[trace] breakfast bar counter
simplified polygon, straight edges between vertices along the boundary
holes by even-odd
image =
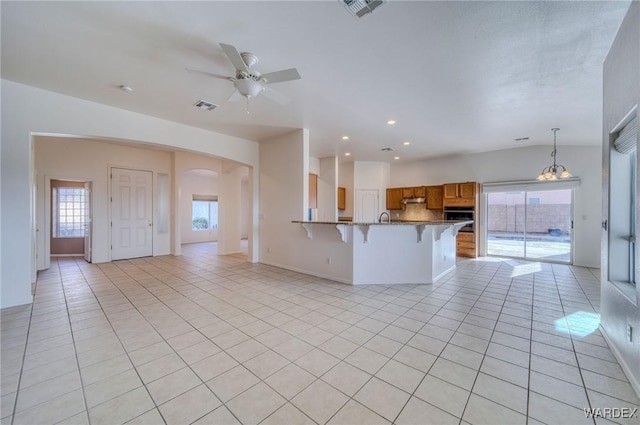
[[[364,284],[430,284],[456,267],[456,234],[470,221],[439,221],[379,223],[292,221],[302,226],[309,240],[307,245],[308,253],[325,266],[321,276],[355,285]]]

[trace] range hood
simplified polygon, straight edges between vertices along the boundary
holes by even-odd
[[[406,198],[402,200],[402,203],[405,204],[413,204],[426,203],[426,198],[422,197],[417,197],[419,198]]]

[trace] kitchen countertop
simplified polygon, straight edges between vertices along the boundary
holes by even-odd
[[[305,221],[293,220],[292,223],[307,224],[316,224],[339,225],[353,226],[368,225],[381,225],[385,226],[392,225],[448,225],[467,223],[472,223],[472,220],[444,220],[422,221],[406,221],[376,222],[357,222],[335,221]]]

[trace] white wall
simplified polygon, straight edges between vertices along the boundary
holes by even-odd
[[[307,218],[308,200],[308,175],[309,171],[308,140],[308,129],[296,131],[282,137],[262,142],[260,152],[260,234],[263,239],[260,248],[260,262],[277,265],[288,265],[295,264],[296,260],[302,253],[292,252],[289,240],[293,237],[305,236],[301,226],[292,224],[291,220],[303,220]]]
[[[183,172],[180,191],[181,192],[180,205],[180,211],[181,243],[195,243],[217,241],[218,237],[218,229],[198,230],[194,231],[192,224],[192,209],[193,195],[219,196],[218,177],[218,173],[208,170],[196,169],[194,170],[187,170]]]
[[[218,255],[223,255],[232,254],[241,252],[240,239],[241,241],[241,217],[245,212],[241,211],[241,183],[243,176],[247,175],[247,168],[230,162],[224,161],[220,178],[219,221]]]
[[[32,302],[31,283],[35,277],[36,264],[35,260],[33,218],[33,202],[30,191],[33,183],[31,134],[59,134],[125,140],[169,146],[229,159],[249,166],[258,171],[258,143],[184,125],[51,92],[2,79],[0,88],[2,105],[1,114],[1,214],[2,242],[0,268],[0,282],[1,290],[0,308],[8,307]],[[254,204],[258,202],[258,186],[257,173],[253,172],[251,184]],[[249,257],[251,261],[257,261],[257,244],[250,244]],[[253,225],[253,237],[257,242],[259,226]]]
[[[319,221],[337,221],[338,217],[337,202],[337,194],[338,166],[337,157],[320,158],[320,169],[318,177],[318,211],[317,216]]]
[[[92,233],[92,261],[97,263],[110,261],[110,228],[109,224],[110,210],[109,196],[110,190],[109,172],[111,167],[138,169],[153,172],[153,221],[158,223],[158,206],[157,173],[171,173],[171,153],[111,144],[92,140],[68,138],[34,137],[34,152],[37,188],[37,221],[38,225],[37,240],[37,270],[48,268],[48,257],[45,253],[46,240],[49,234],[48,222],[49,206],[46,179],[65,179],[92,182],[92,210],[93,214]],[[160,234],[155,230],[153,236],[153,255],[167,255],[170,250],[170,234]]]
[[[454,182],[475,181],[482,183],[506,181],[531,180],[536,178],[542,168],[549,165],[552,161],[550,154],[553,146],[534,146],[506,150],[448,157],[391,165],[391,187],[401,187],[417,185],[435,185]],[[581,186],[574,191],[574,265],[596,267],[600,267],[600,254],[599,249],[601,226],[600,200],[601,196],[601,149],[597,147],[562,146],[560,131],[557,161],[568,168],[573,175],[581,178]]]
[[[632,2],[604,64],[603,145],[603,176],[601,181],[604,188],[602,207],[602,214],[604,218],[614,219],[608,215],[610,208],[615,211],[620,205],[609,205],[608,189],[610,184],[608,173],[609,169],[610,133],[632,108],[640,104],[640,64],[638,58],[640,54],[640,2]],[[638,395],[640,394],[640,282],[635,287],[624,283],[616,284],[609,281],[608,246],[608,234],[602,231],[601,308],[601,326],[610,346]],[[640,211],[640,182],[637,183],[636,211]],[[627,338],[627,324],[633,327],[633,341],[629,342]],[[636,264],[640,264],[640,252],[636,251]],[[640,281],[640,270],[636,270],[636,283]],[[636,109],[636,118],[640,120],[640,109]],[[636,228],[640,222],[636,220]]]

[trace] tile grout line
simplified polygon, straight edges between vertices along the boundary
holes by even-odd
[[[27,347],[29,340],[29,336],[31,329],[31,322],[33,315],[33,301],[29,309],[29,318],[26,332],[25,337],[24,348],[21,361],[21,365],[19,373],[18,381],[15,390],[16,396],[13,403],[10,424],[14,425],[19,394],[20,387],[22,382],[22,378],[24,370],[24,363],[26,356]],[[34,288],[32,296],[35,298],[37,291],[37,278],[36,280],[36,284]]]
[[[591,407],[591,403],[589,395],[587,390],[587,386],[583,375],[575,345],[573,337],[572,327],[567,320],[567,326],[569,330],[569,336],[571,343],[576,362],[582,383],[583,388],[585,395],[587,401],[588,407]],[[561,292],[558,290],[560,300],[560,304],[562,308],[563,312],[563,317],[566,322],[566,312],[563,301]],[[558,284],[556,276],[556,272],[552,266],[551,270],[554,277],[554,282],[558,288]],[[591,419],[594,425],[597,425],[594,415]],[[571,272],[573,279],[577,281],[574,274]],[[578,285],[584,294],[584,292],[579,284]]]
[[[87,283],[89,289],[94,297],[111,328],[120,345],[124,351],[135,372],[156,409],[165,423],[166,425],[166,421],[158,408],[145,383],[142,379],[121,339],[113,325],[112,321],[109,319],[109,315],[105,311],[100,299],[96,294],[93,288],[86,279],[86,274],[76,262],[76,267],[77,267]],[[141,387],[138,387],[104,401],[93,407],[98,406],[130,392]],[[125,423],[130,421],[152,410],[150,409],[135,417],[127,419]],[[101,272],[113,285],[117,287],[109,277],[98,267]],[[127,296],[123,294],[129,303],[135,308]],[[89,416],[89,409],[87,405],[87,416]],[[102,379],[110,379],[112,376]],[[91,423],[90,417],[88,422]]]

